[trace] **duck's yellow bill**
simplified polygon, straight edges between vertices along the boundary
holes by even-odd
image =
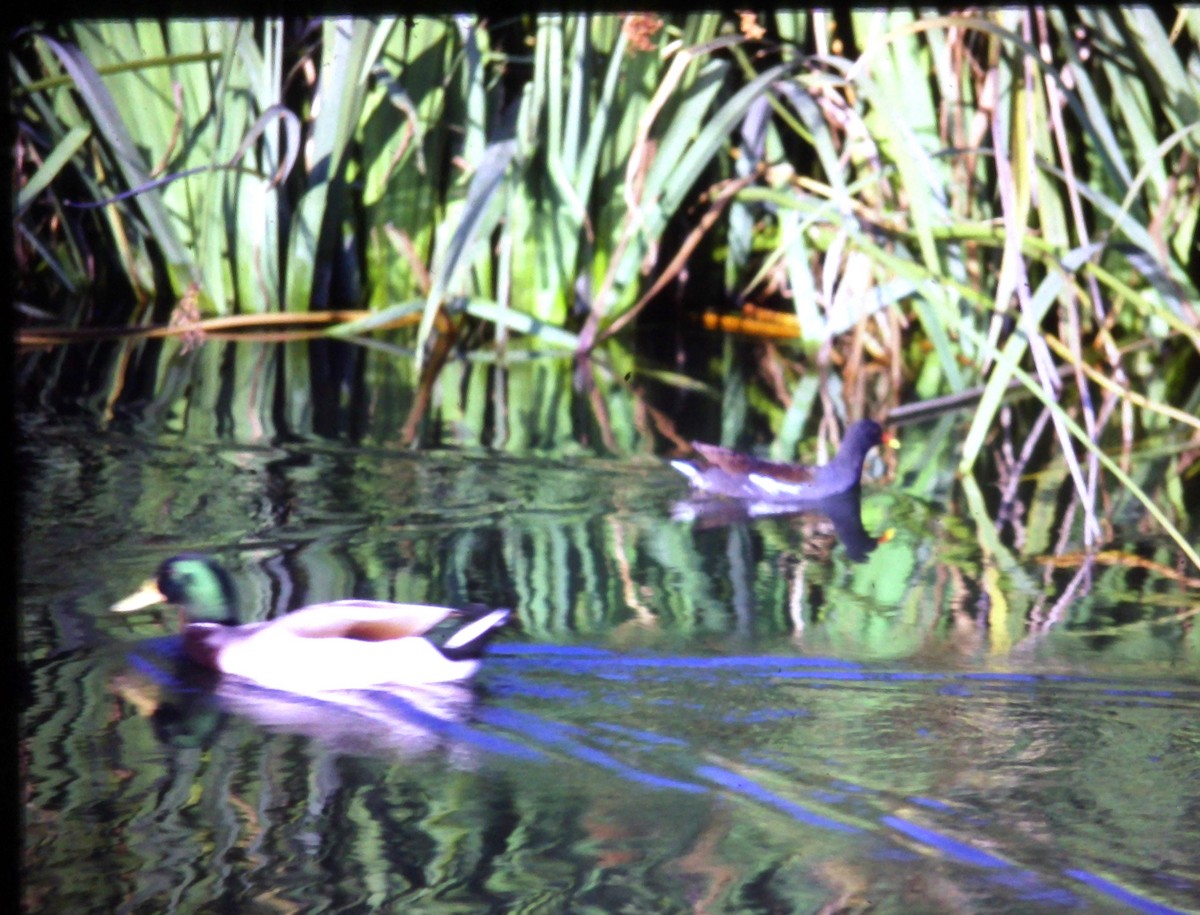
[[[147,581],[134,593],[112,605],[109,610],[124,613],[138,610],[166,602],[162,594],[155,579]]]

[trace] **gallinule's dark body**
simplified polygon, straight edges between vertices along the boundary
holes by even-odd
[[[707,494],[729,498],[788,503],[817,501],[846,492],[859,486],[865,455],[885,439],[879,424],[871,420],[860,420],[849,427],[838,453],[830,463],[815,467],[790,463],[769,461],[721,447],[695,442],[693,446],[702,459],[696,462],[677,460],[670,463],[688,478],[693,489]]]

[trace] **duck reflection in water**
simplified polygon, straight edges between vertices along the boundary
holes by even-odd
[[[301,695],[263,688],[249,681],[223,676],[195,665],[180,653],[177,638],[157,638],[141,644],[129,655],[129,667],[111,680],[111,690],[149,719],[156,737],[162,744],[178,749],[211,747],[233,718],[241,718],[269,732],[304,737],[338,754],[411,758],[442,752],[455,766],[470,766],[476,757],[476,744],[491,742],[471,726],[483,692],[479,686],[459,682],[326,692]],[[506,747],[487,747],[505,753]]]

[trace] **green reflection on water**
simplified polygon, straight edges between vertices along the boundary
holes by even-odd
[[[1200,888],[1186,850],[1196,846],[1200,745],[1195,631],[1170,621],[1088,641],[1071,630],[1171,614],[1172,581],[1153,572],[1101,566],[1092,589],[1051,618],[1056,579],[1026,554],[982,555],[971,522],[904,490],[864,489],[863,527],[895,534],[856,563],[824,517],[769,518],[708,527],[669,520],[683,483],[658,461],[514,458],[476,451],[417,453],[310,442],[278,445],[156,443],[80,425],[33,429],[27,441],[20,609],[28,685],[21,721],[27,906],[64,905],[75,911],[399,907],[408,910],[770,911],[871,904],[877,911],[1024,911],[1114,900],[1067,873],[1080,869],[1180,908]],[[306,603],[347,596],[515,606],[521,623],[488,660],[478,696],[442,717],[391,702],[296,711],[190,679],[170,661],[170,615],[115,618],[105,608],[153,570],[160,558],[186,548],[217,552],[233,570],[249,617],[264,619]],[[972,862],[950,840],[999,859],[1001,867]],[[919,829],[932,830],[947,844],[928,845]]]

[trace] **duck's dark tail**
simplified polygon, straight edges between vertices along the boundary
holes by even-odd
[[[497,609],[486,614],[463,627],[450,636],[440,649],[443,655],[454,661],[479,658],[488,642],[492,639],[499,629],[509,622],[512,616],[512,611],[508,609]]]

